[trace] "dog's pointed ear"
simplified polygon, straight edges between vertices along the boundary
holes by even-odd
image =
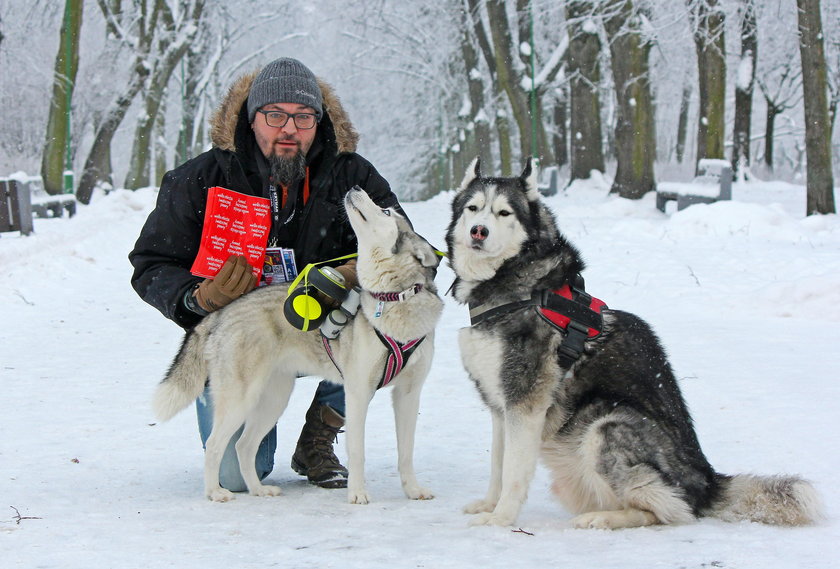
[[[480,166],[480,158],[476,156],[472,161],[467,168],[465,176],[461,183],[459,187],[459,191],[463,191],[473,180],[481,177]]]
[[[520,178],[525,189],[526,196],[529,201],[536,201],[539,199],[538,184],[538,174],[537,169],[533,163],[533,159],[530,155],[526,160],[526,163]]]

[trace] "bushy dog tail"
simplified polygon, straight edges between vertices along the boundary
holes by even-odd
[[[759,476],[742,474],[733,476],[717,475],[721,493],[707,514],[729,522],[742,521],[750,521],[775,525],[799,526],[811,524],[822,517],[820,499],[814,487],[807,481],[795,476],[780,475],[776,476]]]
[[[207,378],[207,368],[204,354],[205,334],[192,330],[186,334],[180,349],[163,380],[159,384],[154,396],[153,407],[157,418],[162,421],[170,419],[200,396],[203,391]]]

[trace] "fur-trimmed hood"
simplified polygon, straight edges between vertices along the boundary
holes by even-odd
[[[213,114],[210,121],[211,131],[211,140],[214,146],[223,150],[236,151],[235,141],[238,121],[241,120],[241,108],[246,104],[251,85],[260,70],[256,70],[241,76],[233,83],[222,102]],[[329,84],[318,78],[318,84],[322,92],[324,116],[319,124],[319,130],[325,127],[334,129],[338,153],[355,152],[357,147],[359,136],[351,122],[337,95]]]

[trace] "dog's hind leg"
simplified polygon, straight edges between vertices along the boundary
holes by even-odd
[[[257,450],[262,439],[275,424],[287,405],[294,386],[294,378],[275,378],[268,381],[265,389],[255,406],[248,414],[243,432],[236,444],[237,455],[241,473],[251,495],[258,496],[279,496],[282,492],[278,486],[262,484],[256,472],[255,461]]]
[[[687,465],[682,465],[663,437],[656,436],[661,432],[654,426],[647,426],[647,422],[635,412],[626,409],[613,412],[591,423],[577,436],[557,437],[552,445],[545,445],[546,465],[552,470],[555,480],[551,488],[569,510],[582,513],[571,521],[572,526],[578,528],[613,529],[637,527],[655,524],[685,523],[695,520],[686,498],[687,487],[685,481],[690,479],[691,472]],[[671,473],[670,481],[664,473]]]
[[[475,514],[483,512],[492,512],[495,508],[501,494],[502,474],[502,466],[504,454],[504,419],[502,414],[491,409],[492,427],[491,460],[491,473],[489,486],[485,498],[473,502],[464,507],[464,512],[470,514]]]
[[[403,489],[408,498],[416,500],[425,500],[434,498],[433,492],[420,486],[416,478],[413,462],[417,417],[419,409],[420,394],[424,377],[414,378],[402,377],[397,380],[393,389],[392,398],[395,419],[398,453],[398,468]]]
[[[228,490],[221,487],[219,481],[219,472],[221,461],[227,446],[231,438],[241,425],[245,414],[239,409],[232,409],[221,406],[217,403],[214,407],[213,427],[210,435],[205,444],[205,465],[204,469],[205,489],[205,494],[211,501],[224,502],[234,499],[234,494]]]
[[[526,411],[521,409],[506,409],[504,416],[504,449],[502,465],[501,490],[498,502],[492,512],[480,513],[471,521],[471,525],[493,525],[506,526],[514,523],[526,499],[531,481],[535,472],[537,459],[539,455],[546,410],[545,408],[530,408]]]
[[[616,488],[618,497],[618,506],[615,510],[593,511],[576,516],[570,523],[576,528],[611,529],[631,528],[657,524],[684,523],[693,521],[694,517],[680,490],[666,484],[657,472],[646,465],[638,465],[628,469],[626,474],[622,473],[621,488]]]

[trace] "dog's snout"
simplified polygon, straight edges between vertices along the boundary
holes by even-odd
[[[482,225],[476,225],[471,228],[470,234],[473,239],[478,241],[482,241],[488,237],[489,231],[486,226]]]

